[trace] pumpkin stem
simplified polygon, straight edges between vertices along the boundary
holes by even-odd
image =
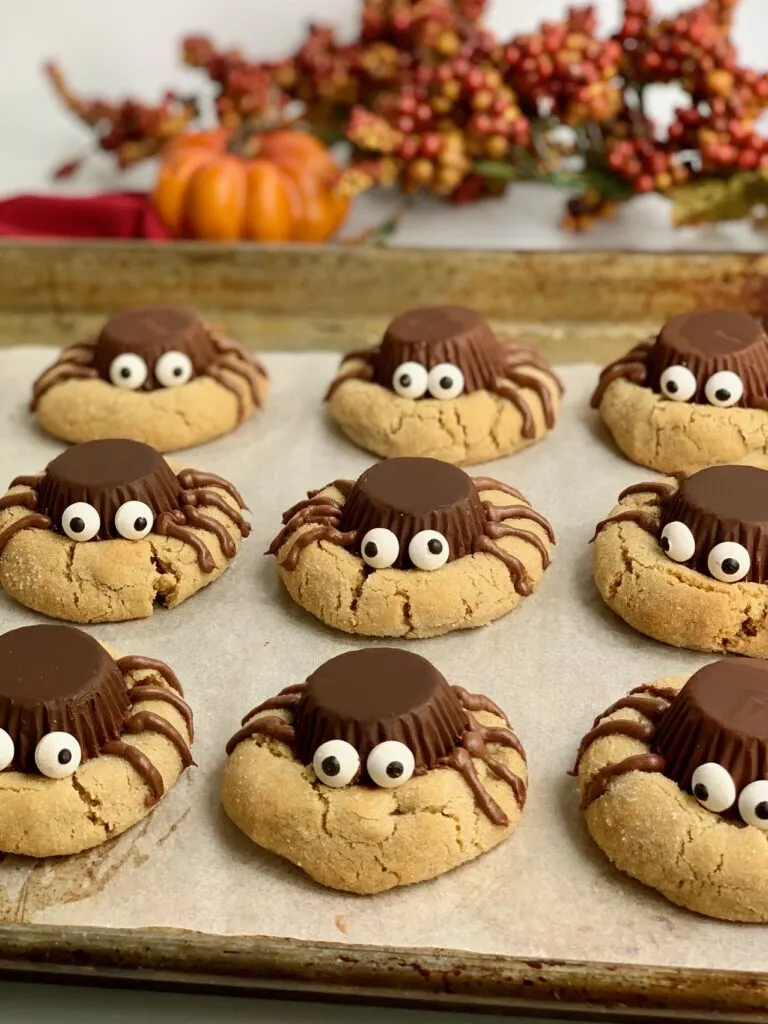
[[[295,129],[301,121],[301,116],[286,117],[279,115],[266,116],[247,118],[243,119],[235,129],[230,137],[227,148],[230,154],[246,159],[252,159],[258,156],[261,148],[260,137],[280,130]]]

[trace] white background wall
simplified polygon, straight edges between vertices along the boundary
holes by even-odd
[[[85,94],[119,97],[129,94],[152,101],[168,86],[191,91],[200,87],[201,76],[178,65],[178,40],[190,32],[209,33],[223,45],[238,45],[251,55],[277,56],[297,46],[309,18],[333,22],[348,37],[354,28],[359,0],[0,0],[0,193],[39,190],[50,186],[46,175],[50,168],[82,150],[89,140],[86,132],[58,107],[39,71],[45,58],[58,58],[69,75],[74,88]],[[558,18],[566,5],[560,0],[492,0],[489,20],[496,30],[506,34],[529,30],[542,18]],[[768,0],[742,0],[737,22],[737,39],[745,61],[760,67],[768,67]],[[87,174],[64,187],[69,191],[149,186],[154,170],[145,166],[119,178],[105,158],[91,163]],[[611,28],[617,24],[621,0],[596,0],[604,27]],[[690,5],[674,0],[655,0],[657,10],[670,13]],[[461,218],[488,216],[489,231],[498,224],[498,213],[462,214],[453,221],[453,231]],[[657,112],[671,109],[674,97],[657,96]],[[519,214],[527,217],[528,204]],[[434,214],[444,223],[442,212]]]

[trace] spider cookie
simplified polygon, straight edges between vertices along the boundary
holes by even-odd
[[[57,360],[35,382],[31,407],[42,427],[53,436],[74,443],[113,438],[128,438],[150,444],[159,451],[170,451],[197,445],[232,431],[264,402],[268,378],[264,367],[240,345],[202,322],[188,310],[172,307],[140,307],[117,313],[106,322],[96,340],[83,341],[63,351]]]
[[[438,460],[422,458],[391,459],[372,466],[355,481],[337,480],[314,492],[284,513],[283,526],[267,552],[277,556],[278,572],[292,599],[325,623],[342,631],[370,636],[428,637],[488,623],[515,608],[522,598],[529,596],[549,565],[554,536],[551,525],[513,487],[486,477],[471,478],[461,469]]]
[[[225,812],[253,842],[294,862],[317,881],[332,888],[369,894],[435,877],[481,854],[508,836],[518,824],[525,804],[527,771],[524,751],[502,711],[488,698],[448,684],[439,671],[423,657],[400,650],[373,647],[342,654],[321,665],[304,683],[292,686],[250,711],[228,745],[221,794]]]
[[[37,857],[77,853],[105,842],[145,817],[193,760],[190,749],[193,733],[192,714],[175,673],[163,662],[141,656],[113,657],[100,643],[80,630],[60,625],[32,625],[0,635],[0,851]]]
[[[74,446],[53,460],[42,474],[15,478],[0,502],[0,584],[7,594],[21,604],[52,617],[80,623],[118,621],[149,616],[156,605],[174,607],[220,576],[231,562],[251,527],[242,514],[245,504],[234,486],[219,476],[189,468],[175,473],[161,455],[147,445],[128,440],[101,440]]]
[[[723,658],[690,676],[666,679],[637,688],[598,717],[581,744],[575,767],[588,829],[599,846],[620,869],[661,892],[673,902],[707,915],[736,921],[768,922],[768,667],[762,663]]]
[[[636,629],[668,644],[704,651],[731,651],[756,657],[768,657],[768,471],[755,465],[740,464],[709,467],[679,481],[655,481],[634,485],[620,494],[618,507],[598,525],[594,542],[594,571],[598,590],[610,608]]]
[[[433,457],[455,464],[474,464],[515,452],[543,437],[555,424],[563,388],[544,357],[512,342],[501,343],[479,313],[466,307],[444,306],[411,310],[391,322],[377,348],[347,354],[326,396],[330,415],[355,444],[384,457],[411,456]]]
[[[634,462],[664,472],[692,472],[708,465],[737,461],[752,452],[768,453],[768,337],[759,321],[741,311],[709,310],[680,315],[668,321],[655,340],[639,344],[625,356],[604,369],[592,401],[620,449]]]

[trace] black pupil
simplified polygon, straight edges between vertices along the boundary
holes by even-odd
[[[328,756],[322,760],[322,768],[325,775],[332,777],[337,776],[341,769],[338,759],[334,756]]]
[[[674,381],[668,381],[666,385],[666,390],[674,395],[679,389],[679,385]]]
[[[756,817],[762,820],[768,820],[768,801],[762,801],[756,805],[755,809],[755,813]]]
[[[722,571],[727,575],[732,575],[739,571],[739,562],[733,558],[725,558],[721,564]]]
[[[148,524],[146,517],[138,517],[134,522],[134,529],[138,532],[145,530]]]
[[[429,551],[434,555],[438,555],[442,553],[443,549],[443,545],[441,541],[435,538],[433,538],[428,542],[427,546]]]
[[[378,553],[378,547],[374,542],[370,541],[365,544],[364,549],[364,554],[369,558],[374,558]]]
[[[82,518],[78,517],[75,517],[70,520],[70,529],[76,533],[83,532],[85,528],[85,524]]]
[[[173,368],[172,372],[174,376],[181,376],[183,372],[183,368],[181,366],[177,366]]]
[[[721,388],[716,391],[715,394],[716,399],[721,402],[729,400],[731,396],[729,390]]]
[[[440,379],[440,387],[445,390],[450,389],[453,385],[453,381],[449,376],[445,376]]]
[[[124,379],[128,379],[131,375],[131,370],[128,366],[123,366],[120,371],[120,376]]]
[[[401,762],[393,761],[386,766],[386,773],[388,777],[393,779],[400,778],[405,770]]]
[[[58,755],[58,762],[63,765],[68,764],[72,759],[72,754],[70,750],[66,749],[62,749]]]
[[[660,544],[662,548],[665,552],[669,552],[670,544],[668,537],[665,536],[661,538]]]
[[[400,385],[404,388],[408,388],[411,384],[411,377],[407,374],[403,374],[399,379]]]
[[[695,797],[702,802],[709,800],[709,792],[706,786],[702,783],[697,783],[694,787],[693,792]]]

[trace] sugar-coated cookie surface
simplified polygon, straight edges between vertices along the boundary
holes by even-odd
[[[174,307],[137,307],[114,315],[105,324],[97,337],[69,347],[36,379],[31,406],[44,430],[70,443],[113,438],[128,438],[152,445],[159,451],[172,451],[197,445],[232,431],[263,403],[267,390],[267,372],[256,358],[222,332],[202,322],[190,311]]]
[[[174,607],[220,576],[238,552],[242,539],[251,532],[242,510],[246,507],[236,487],[217,475],[185,467],[176,474],[158,452],[146,445],[130,440],[102,440],[72,447],[53,460],[43,473],[15,478],[0,502],[0,586],[19,603],[53,617],[80,623],[118,621],[149,616],[156,605]]]
[[[674,903],[709,916],[743,922],[768,922],[768,666],[760,662],[723,659],[698,671],[690,679],[675,677],[640,686],[602,713],[581,743],[575,765],[585,818],[592,837],[618,868],[659,891]]]
[[[72,854],[99,845],[143,819],[193,761],[190,746],[193,736],[192,714],[176,676],[167,664],[148,657],[113,655],[88,634],[64,625],[33,625],[0,635],[0,851],[36,857]]]
[[[563,387],[544,357],[513,342],[501,342],[478,312],[458,305],[414,309],[395,318],[388,327],[379,346],[347,355],[327,393],[329,414],[354,443],[384,457],[418,456],[435,458],[459,465],[478,463],[518,451],[544,436],[555,424]]]
[[[515,608],[522,598],[529,596],[549,565],[554,536],[551,525],[512,487],[487,477],[472,478],[459,468],[434,459],[402,458],[375,464],[355,481],[338,480],[314,492],[283,514],[283,526],[268,550],[277,557],[279,575],[294,600],[328,625],[347,632],[370,636],[427,637],[486,624]]]
[[[220,795],[226,813],[253,842],[290,860],[317,881],[330,887],[366,895],[432,878],[478,856],[508,836],[518,824],[525,803],[527,783],[525,753],[502,711],[488,698],[451,685],[429,661],[407,651],[371,647],[343,654],[323,664],[303,684],[293,685],[249,712],[228,745]]]
[[[634,462],[666,473],[693,472],[705,466],[736,461],[753,452],[768,453],[768,337],[759,321],[745,313],[729,310],[704,310],[680,315],[669,320],[654,340],[642,343],[603,370],[592,401],[620,449]]]

